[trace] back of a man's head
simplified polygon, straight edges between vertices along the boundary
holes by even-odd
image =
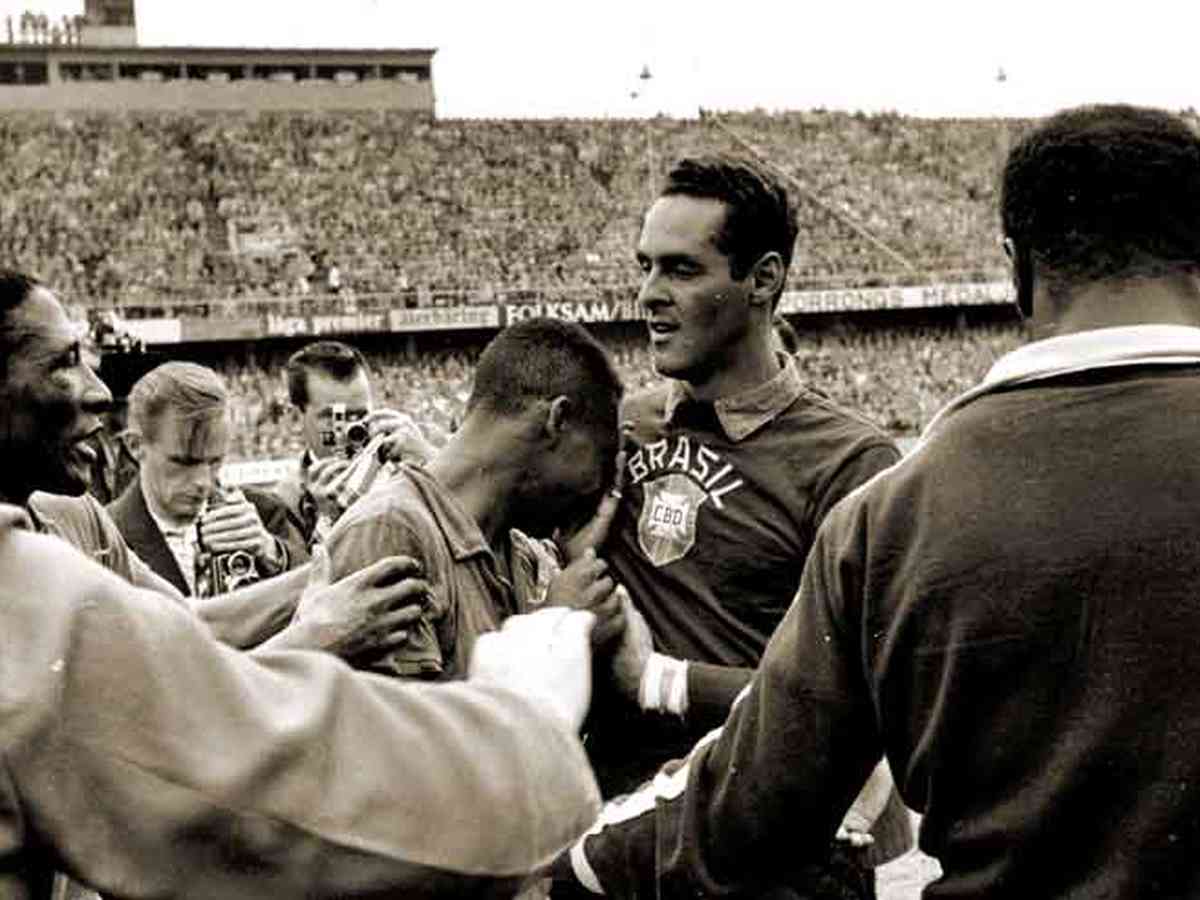
[[[309,403],[308,377],[310,372],[318,372],[336,381],[343,382],[351,380],[358,372],[367,370],[365,359],[356,348],[338,341],[320,341],[307,345],[289,358],[285,369],[288,393],[291,403],[302,411]]]
[[[1004,168],[1001,206],[1004,232],[1020,251],[1031,255],[1053,291],[1095,281],[1168,275],[1200,267],[1200,139],[1180,118],[1159,110],[1120,105],[1082,107],[1063,111],[1043,122],[1014,146]]]
[[[218,373],[204,366],[187,362],[168,362],[153,369],[134,384],[128,399],[128,419],[130,428],[150,441],[156,440],[159,426],[166,415],[185,421],[200,421],[226,413],[228,401],[228,394],[224,381]]]
[[[752,160],[724,155],[703,155],[681,158],[668,172],[660,197],[681,195],[721,201],[728,207],[726,217],[716,240],[716,248],[729,258],[732,277],[740,281],[763,255],[770,252],[780,253],[785,269],[790,265],[798,229],[796,217],[783,185],[775,176]]]
[[[536,401],[566,396],[578,421],[589,426],[609,427],[615,425],[623,389],[619,377],[603,347],[581,325],[545,318],[534,318],[514,324],[498,334],[485,349],[475,369],[474,385],[467,407],[468,414],[478,410],[497,416],[518,415]]]

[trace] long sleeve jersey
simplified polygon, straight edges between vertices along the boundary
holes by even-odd
[[[475,684],[422,685],[357,673],[330,655],[310,652],[241,653],[217,643],[190,612],[128,584],[57,539],[12,528],[17,510],[0,507],[0,875],[0,897],[45,897],[51,870],[61,870],[110,897],[408,897],[513,895],[524,876],[549,862],[596,817],[599,797],[578,740],[512,691]]]
[[[606,796],[632,789],[669,759],[685,754],[699,736],[725,719],[733,698],[744,688],[797,590],[802,569],[822,518],[839,499],[900,458],[894,444],[881,430],[804,386],[792,360],[786,359],[776,377],[746,392],[712,402],[697,402],[680,382],[666,382],[630,399],[621,412],[629,433],[625,496],[604,553],[613,571],[647,620],[658,651],[688,661],[688,722],[657,714],[640,715],[599,690],[587,747]]]
[[[570,854],[576,875],[589,887],[613,896],[686,897],[752,894],[760,884],[783,883],[824,846],[878,753],[885,752],[905,802],[924,814],[919,845],[940,861],[944,875],[924,892],[930,898],[1008,896],[1133,898],[1200,895],[1200,601],[1200,329],[1141,326],[1081,333],[1030,345],[999,361],[983,385],[942,413],[917,451],[842,502],[826,519],[804,572],[801,588],[748,691],[723,726],[644,790],[610,809]]]

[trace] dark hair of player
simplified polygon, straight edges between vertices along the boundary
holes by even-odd
[[[467,405],[468,415],[477,408],[499,415],[520,413],[532,402],[564,396],[570,401],[572,413],[583,423],[607,428],[616,422],[623,389],[620,379],[603,347],[581,325],[545,318],[532,318],[510,326],[498,334],[484,350],[476,366],[473,389]]]
[[[1010,152],[1003,174],[1001,210],[1004,232],[1019,253],[1038,263],[1051,293],[1084,283],[1114,278],[1155,277],[1200,267],[1200,139],[1184,121],[1163,111],[1123,105],[1097,105],[1066,110],[1046,120],[1021,139]]]
[[[721,201],[728,207],[723,224],[716,237],[716,248],[729,258],[731,276],[737,280],[744,278],[763,255],[772,252],[780,253],[785,269],[790,266],[798,229],[795,211],[789,203],[786,190],[780,181],[753,161],[725,155],[704,155],[680,159],[668,173],[660,196],[682,195]]]
[[[308,372],[319,371],[337,381],[349,381],[358,371],[367,369],[365,359],[357,349],[339,341],[320,341],[307,345],[288,358],[285,369],[288,394],[291,404],[303,410],[308,404]]]

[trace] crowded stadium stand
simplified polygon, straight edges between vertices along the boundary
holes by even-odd
[[[431,50],[244,50],[136,46],[128,0],[89,0],[87,15],[55,24],[27,13],[0,47],[0,154],[0,253],[12,266],[36,272],[74,303],[114,319],[151,348],[221,367],[235,388],[238,460],[294,458],[300,442],[278,371],[286,354],[314,336],[343,335],[364,347],[384,401],[445,432],[460,421],[474,356],[496,328],[534,314],[589,322],[613,351],[631,387],[651,378],[635,296],[638,273],[631,251],[645,203],[666,162],[689,151],[748,152],[784,175],[798,205],[800,232],[788,290],[779,307],[802,333],[801,366],[814,385],[901,436],[914,436],[940,405],[976,380],[993,358],[1017,343],[994,216],[996,166],[1022,123],[1006,120],[934,120],[828,111],[701,114],[697,119],[488,121],[444,120],[435,116]]]
[[[747,138],[797,181],[801,230],[791,286],[809,288],[988,280],[1003,267],[993,219],[993,169],[1009,123],[936,121],[827,112],[755,114],[697,120],[442,121],[423,114],[393,111],[14,113],[0,121],[4,199],[0,214],[0,250],[96,305],[119,307],[125,317],[234,316],[251,300],[354,294],[358,308],[383,294],[383,305],[417,307],[491,302],[516,290],[579,299],[599,290],[625,290],[636,277],[629,250],[648,191],[648,141],[660,163],[697,148],[739,149],[731,135]],[[335,266],[341,283],[330,286],[328,272]],[[860,222],[874,241],[851,229]]]

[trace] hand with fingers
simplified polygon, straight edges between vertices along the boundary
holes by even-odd
[[[308,468],[305,486],[316,504],[319,515],[331,523],[335,522],[343,512],[337,497],[337,486],[340,478],[352,462],[338,455],[317,460]]]
[[[233,501],[211,508],[203,515],[198,524],[200,539],[205,549],[215,554],[243,551],[251,553],[257,561],[277,568],[281,563],[282,550],[279,543],[264,525],[256,507],[238,493]]]
[[[865,848],[874,843],[874,838],[870,832],[876,821],[882,814],[895,785],[888,761],[884,758],[878,762],[846,814],[836,833],[836,840],[846,843],[855,848]]]
[[[292,624],[284,633],[294,628],[299,636],[288,640],[288,646],[296,647],[299,639],[309,649],[320,649],[347,658],[393,650],[403,645],[408,637],[408,630],[421,616],[432,601],[429,585],[421,576],[421,567],[415,559],[400,556],[384,558],[331,584],[329,557],[324,547],[319,545],[314,552],[308,585],[301,596]]]
[[[569,564],[579,559],[588,548],[598,553],[605,542],[623,496],[626,466],[626,451],[622,448],[616,456],[616,470],[612,484],[601,499],[591,519],[580,528],[568,536],[561,536],[558,542],[564,557]]]
[[[614,592],[615,583],[608,573],[608,564],[597,557],[594,549],[586,548],[581,555],[553,578],[548,588],[544,606],[550,607],[557,606],[592,612],[597,618],[592,633],[593,645],[598,646],[606,643],[622,631],[623,626],[622,607],[619,598]]]
[[[389,409],[378,409],[369,414],[363,421],[368,425],[372,437],[379,434],[387,435],[379,450],[380,459],[386,461],[406,461],[421,465],[429,461],[437,453],[437,448],[427,440],[417,422],[409,414]]]
[[[501,630],[482,635],[475,644],[469,667],[469,679],[475,682],[498,685],[526,697],[533,705],[545,710],[570,731],[578,731],[586,714],[591,694],[591,631],[596,620],[592,613],[558,607],[541,609],[531,614],[513,616],[506,620]]]
[[[621,618],[624,626],[612,660],[613,679],[620,694],[635,703],[639,703],[642,679],[654,648],[652,634],[642,614],[633,606],[631,598],[623,586],[619,586],[614,593],[622,608]]]

